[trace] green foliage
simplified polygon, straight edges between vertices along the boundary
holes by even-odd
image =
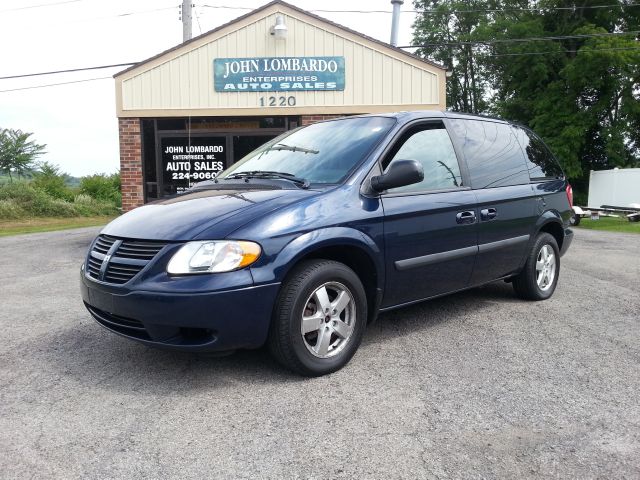
[[[78,217],[111,216],[119,214],[120,198],[120,179],[119,174],[107,175],[94,175],[82,178],[78,189],[69,188],[66,183],[69,176],[60,171],[59,167],[44,161],[39,166],[39,170],[35,173],[32,181],[21,180],[0,184],[0,220],[12,220],[35,217]]]
[[[121,207],[120,178],[119,172],[111,175],[99,174],[83,177],[80,182],[80,193],[85,194],[95,199],[111,202]]]
[[[23,181],[13,181],[15,182],[0,185],[0,219],[16,219],[32,217],[66,217],[115,215],[119,213],[118,209],[114,203],[91,198],[86,196],[80,195],[70,202],[52,196],[30,183]]]
[[[426,10],[430,12],[418,17],[414,27],[414,44],[422,46],[417,53],[443,64],[452,75],[447,82],[447,102],[452,110],[474,113],[480,113],[486,110],[488,106],[484,93],[488,87],[489,73],[479,53],[469,44],[464,43],[482,40],[485,36],[484,30],[489,21],[489,13],[473,11],[477,5],[490,3],[464,0],[415,0],[414,4],[417,10]],[[451,11],[463,11],[454,15]]]
[[[596,0],[575,1],[553,0],[534,1],[512,0],[415,0],[416,10],[430,10],[417,17],[414,44],[439,44],[421,48],[418,53],[442,63],[453,73],[447,84],[447,102],[451,110],[493,114],[530,126],[544,138],[558,158],[569,177],[582,188],[586,187],[590,170],[637,166],[640,162],[640,48],[635,35],[612,35],[585,37],[575,36],[640,30],[640,8],[626,7],[588,8],[603,3]],[[559,36],[575,38],[513,42],[508,39]],[[459,42],[486,42],[471,46]]]
[[[67,201],[74,201],[74,192],[66,184],[65,178],[66,174],[62,173],[58,167],[48,162],[42,162],[39,167],[39,171],[35,175],[32,183],[35,188],[42,191],[55,198]]]
[[[16,202],[11,199],[0,200],[0,219],[5,220],[11,220],[20,219],[24,218],[28,216],[26,211]]]
[[[581,229],[599,230],[608,231],[634,233],[640,234],[640,222],[630,222],[624,217],[601,217],[597,220],[592,220],[588,218],[583,218],[580,223],[576,228]]]
[[[116,173],[111,175],[99,174],[78,179],[60,171],[60,167],[48,162],[36,163],[37,157],[43,153],[45,146],[37,144],[28,138],[32,135],[18,130],[0,129],[0,220],[13,220],[34,217],[69,217],[110,216],[117,215],[121,206],[120,175]],[[23,177],[19,181],[15,181],[15,177]],[[25,177],[33,179],[28,182]]]
[[[10,181],[13,181],[13,176],[24,176],[34,170],[37,157],[44,153],[45,145],[40,145],[29,139],[32,134],[23,132],[19,130],[0,128],[0,173],[4,174],[9,176]]]

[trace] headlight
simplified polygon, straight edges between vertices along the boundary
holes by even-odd
[[[260,255],[261,249],[258,244],[246,241],[228,241],[200,241],[187,243],[174,254],[167,267],[167,272],[171,274],[187,274],[204,273],[227,272],[245,267],[255,262]]]

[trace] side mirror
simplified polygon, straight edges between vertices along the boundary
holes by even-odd
[[[424,178],[424,171],[422,165],[418,162],[414,160],[395,160],[390,165],[386,173],[371,178],[371,187],[374,191],[379,193],[386,190],[413,184],[421,182]]]

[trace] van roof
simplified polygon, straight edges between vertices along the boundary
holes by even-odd
[[[472,114],[460,112],[443,111],[435,110],[419,110],[417,111],[402,111],[390,113],[378,113],[358,115],[360,117],[385,117],[401,119],[407,121],[424,118],[442,118],[475,119],[487,121],[492,121],[502,123],[514,123],[497,117],[485,115]]]

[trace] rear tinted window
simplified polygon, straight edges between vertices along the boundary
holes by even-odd
[[[517,140],[509,125],[490,121],[455,119],[451,121],[455,133],[460,140],[471,178],[471,188],[489,188],[530,183],[523,153]]]
[[[516,131],[518,140],[526,154],[526,161],[531,181],[542,181],[548,179],[562,178],[563,174],[562,170],[549,150],[542,140],[531,131],[518,127],[513,127]]]

